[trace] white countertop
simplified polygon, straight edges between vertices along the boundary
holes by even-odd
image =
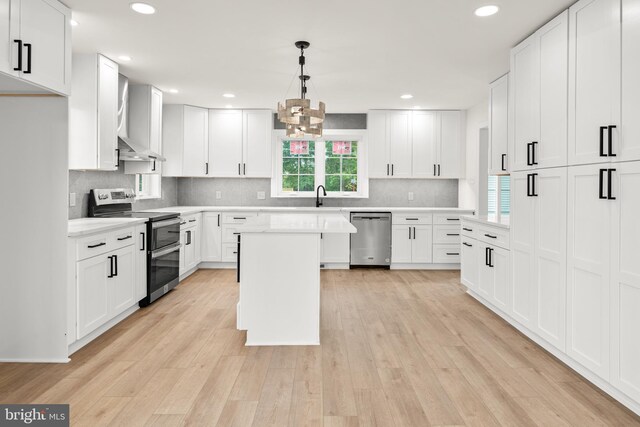
[[[318,208],[312,207],[278,207],[268,206],[262,207],[240,206],[174,206],[164,208],[144,210],[152,212],[176,212],[182,215],[187,215],[202,212],[254,211],[261,212],[311,212],[315,213],[322,212],[416,212],[434,213],[445,212],[472,213],[473,209],[424,207],[324,207]]]
[[[329,234],[336,233],[354,233],[358,231],[343,215],[336,213],[319,213],[315,214],[301,213],[288,213],[284,214],[267,214],[255,217],[249,218],[246,223],[238,227],[239,231],[243,233],[284,233],[313,234],[324,233]]]
[[[68,221],[68,237],[78,237],[111,230],[140,224],[146,222],[146,218],[81,218]]]
[[[481,223],[497,227],[508,229],[510,228],[510,218],[502,216],[498,218],[499,217],[493,216],[481,216],[463,215],[461,219]]]

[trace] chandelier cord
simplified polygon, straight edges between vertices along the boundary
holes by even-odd
[[[304,56],[304,47],[300,47],[300,55],[299,59],[300,71],[301,99],[305,99],[306,97],[306,82],[304,74],[305,57]]]
[[[290,81],[290,83],[284,97],[281,99],[286,100],[288,95],[290,91],[294,81],[297,75],[298,69],[297,71],[297,66],[294,72]]]

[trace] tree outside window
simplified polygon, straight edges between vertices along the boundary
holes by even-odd
[[[325,148],[326,157],[325,164],[325,186],[328,192],[358,192],[358,146],[357,142],[347,141],[325,141]]]

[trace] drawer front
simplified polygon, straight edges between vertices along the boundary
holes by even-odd
[[[129,229],[124,229],[113,232],[109,234],[109,238],[113,244],[110,245],[112,250],[119,249],[133,244],[137,241],[134,227]]]
[[[462,222],[459,214],[451,213],[453,214],[433,214],[433,224],[450,225],[458,225]]]
[[[461,232],[462,236],[465,236],[471,238],[477,238],[477,228],[476,223],[468,221],[462,220],[461,228]]]
[[[78,239],[76,243],[76,255],[77,261],[83,260],[95,256],[100,255],[113,250],[113,237],[108,233],[102,233]]]
[[[432,224],[433,218],[433,214],[422,214],[400,213],[392,213],[392,223],[395,225],[427,225]]]
[[[434,244],[459,244],[461,231],[459,226],[451,225],[434,225]]]
[[[237,260],[237,243],[223,243],[222,246],[222,261],[225,262],[236,262]]]
[[[202,216],[199,212],[198,214],[194,214],[186,216],[182,216],[181,219],[182,219],[180,229],[183,230],[188,228],[192,228],[199,225],[202,220]]]
[[[509,249],[509,232],[508,230],[492,227],[481,226],[477,228],[477,238],[482,242],[504,248],[505,249]]]
[[[222,224],[244,224],[249,217],[255,217],[259,214],[256,212],[228,212],[222,214]]]
[[[460,245],[434,245],[433,258],[433,262],[436,264],[460,264],[460,257],[461,249]]]
[[[240,232],[240,227],[229,226],[227,225],[228,226],[223,226],[222,231],[222,242],[225,243],[236,243],[239,235],[241,231]]]

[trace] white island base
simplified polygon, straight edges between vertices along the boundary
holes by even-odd
[[[311,345],[320,345],[320,273],[321,233],[355,233],[355,228],[341,215],[294,214],[290,215],[270,215],[259,217],[243,226],[240,247],[240,296],[237,308],[237,328],[247,332],[246,346]]]

